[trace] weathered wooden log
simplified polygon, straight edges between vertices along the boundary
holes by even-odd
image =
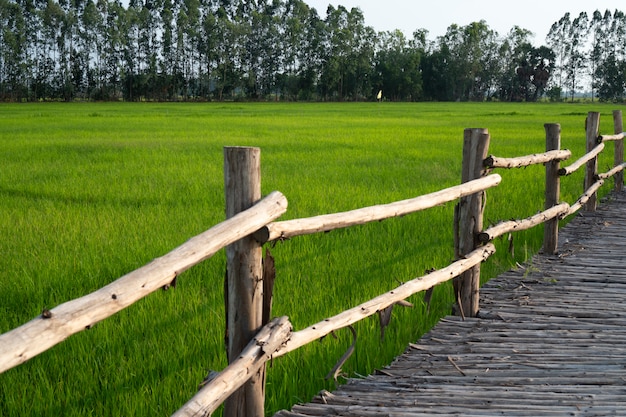
[[[602,135],[597,138],[600,143],[604,142],[613,141],[618,141],[624,139],[624,134],[623,132],[621,133],[617,133],[613,135]]]
[[[626,167],[626,163],[623,163],[619,165],[610,170],[605,173],[599,173],[597,176],[598,179],[607,179],[617,175],[618,173],[622,173],[623,171]]]
[[[562,203],[528,218],[520,220],[513,220],[500,223],[487,229],[480,233],[478,237],[481,242],[488,242],[507,233],[518,231],[526,230],[546,222],[551,219],[559,219],[560,217],[569,214],[570,205],[566,203]]]
[[[272,223],[260,229],[254,236],[260,242],[266,242],[278,239],[290,238],[295,236],[329,231],[405,215],[437,206],[498,185],[501,181],[501,176],[494,174],[477,180],[411,199],[403,200],[388,204],[372,206],[345,212],[323,215],[307,218],[290,220]]]
[[[570,158],[572,154],[570,150],[558,150],[554,149],[543,153],[511,158],[501,158],[491,155],[484,160],[484,166],[487,168],[518,168],[547,163],[553,161],[562,161]]]
[[[616,133],[615,137],[621,137],[620,139],[616,139],[614,143],[614,166],[616,167],[622,165],[624,161],[624,141],[622,110],[613,110],[614,132]],[[623,191],[624,181],[624,175],[623,171],[619,171],[614,178],[614,189],[617,193]]]
[[[560,160],[553,160],[545,164],[545,198],[544,209],[547,210],[557,205],[560,199],[560,177],[558,173],[560,166]],[[544,228],[544,232],[543,249],[544,253],[549,253],[556,254],[558,245],[558,233],[559,219],[556,217],[546,221]],[[546,148],[547,152],[559,150],[561,145],[561,128],[559,124],[545,124],[544,127],[546,134]]]
[[[597,192],[601,187],[604,183],[604,180],[600,180],[591,185],[592,186],[587,189],[577,201],[575,204],[571,205],[570,209],[565,217],[566,217],[575,213],[579,210],[589,201],[591,197],[596,195]]]
[[[180,274],[194,265],[214,255],[217,251],[251,233],[283,214],[286,210],[287,202],[284,196],[279,192],[273,192],[250,209],[235,216],[190,239],[185,243],[167,254],[128,274],[92,293],[65,303],[46,311],[46,314],[34,319],[27,323],[0,336],[0,373],[24,362],[64,340],[71,335],[90,328],[98,322],[118,312],[151,293],[171,283]]]
[[[225,298],[227,302],[226,320],[227,356],[230,364],[235,360],[263,325],[263,281],[262,248],[258,241],[249,235],[226,247],[227,269]],[[260,161],[261,149],[254,147],[224,147],[224,174],[226,201],[226,217],[229,218],[252,206],[261,197],[261,168]],[[264,417],[265,383],[265,369],[261,366],[241,388],[233,393],[224,403],[224,417]]]
[[[567,176],[573,173],[583,166],[586,163],[594,159],[604,150],[605,146],[602,142],[594,148],[579,159],[567,167],[562,168],[558,171],[560,176]]]
[[[586,121],[586,147],[587,153],[592,152],[596,146],[600,122],[600,112],[589,112]],[[586,163],[586,167],[584,185],[585,183],[584,190],[589,190],[595,182],[598,171],[598,157],[596,155]],[[595,192],[587,197],[588,199],[584,206],[585,211],[590,212],[595,212],[597,207],[597,195]]]
[[[463,258],[442,269],[412,280],[388,292],[362,304],[292,334],[291,338],[273,357],[278,357],[297,349],[332,332],[346,327],[387,308],[391,305],[402,301],[414,294],[450,280],[487,259],[495,252],[495,246],[490,243],[473,251]]]
[[[455,239],[455,255],[457,259],[462,257],[476,249],[478,243],[477,236],[483,229],[483,220],[485,192],[480,192],[461,198],[458,204],[458,210],[455,219],[459,221],[454,230],[458,235]],[[462,173],[462,184],[485,176],[487,170],[483,164],[489,148],[490,136],[487,129],[476,128],[472,129],[465,129],[464,134]],[[475,317],[479,309],[480,263],[454,279],[453,284],[456,302],[456,312],[463,317]]]
[[[214,412],[224,401],[228,397],[259,371],[278,349],[289,340],[292,332],[292,326],[287,317],[281,317],[273,320],[262,328],[259,332],[234,361],[201,388],[195,396],[191,399],[172,416],[176,417],[207,416]]]

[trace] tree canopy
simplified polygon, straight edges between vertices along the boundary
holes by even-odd
[[[596,11],[591,18],[583,12],[573,20],[568,12],[551,27],[545,46],[533,47],[531,31],[516,26],[503,36],[492,30],[484,20],[466,26],[450,25],[444,35],[429,41],[427,29],[417,29],[410,38],[400,31],[377,32],[366,24],[361,9],[329,5],[323,17],[302,0],[129,0],[127,7],[118,0],[0,0],[0,101],[67,100],[330,100],[374,100],[381,89],[385,99],[402,101],[467,101],[471,100],[534,101],[546,95],[559,100],[564,92],[572,96],[588,80],[594,95],[603,100],[623,100],[626,87],[626,18],[621,11]]]

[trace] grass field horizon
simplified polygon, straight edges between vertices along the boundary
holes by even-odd
[[[415,197],[460,183],[463,128],[486,127],[492,135],[490,153],[505,158],[545,151],[544,123],[561,123],[563,148],[572,150],[574,161],[585,153],[584,121],[588,111],[602,111],[601,133],[613,133],[611,111],[620,107],[603,104],[411,103],[46,103],[0,105],[0,268],[4,273],[0,283],[0,334],[27,322],[46,309],[93,291],[165,253],[224,219],[223,146],[260,146],[263,196],[276,189],[289,199],[288,211],[281,219],[307,217]],[[0,375],[0,416],[32,415],[169,415],[189,399],[208,371],[225,367],[223,285],[225,258],[222,252],[180,276],[177,288],[156,293],[22,365]],[[425,212],[330,233],[295,238],[271,247],[277,269],[273,316],[287,315],[298,330],[384,292],[433,268],[442,268],[453,260],[452,203]],[[348,378],[366,374],[387,364],[450,310],[452,290],[446,285],[436,288],[429,310],[420,294],[411,298],[414,309],[396,309],[381,345],[377,318],[357,324],[357,350],[343,368]],[[350,332],[344,331],[274,361],[268,370],[267,413],[311,399],[318,391],[335,387],[323,378],[351,343]],[[543,165],[520,170],[500,171],[503,184],[488,193],[485,223],[530,216],[543,208]],[[541,247],[542,227],[514,235],[514,252],[508,252],[508,242],[498,241],[498,255],[483,266],[486,279],[527,259]],[[582,174],[562,179],[562,200],[571,203],[582,193]],[[600,159],[600,170],[604,172],[613,161],[611,145]]]

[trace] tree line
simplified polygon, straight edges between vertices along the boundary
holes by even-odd
[[[626,17],[619,11],[595,12],[590,19],[585,12],[573,19],[568,13],[551,27],[545,46],[533,47],[531,32],[518,26],[502,37],[483,20],[464,26],[452,24],[443,36],[429,41],[427,29],[418,29],[409,37],[399,30],[379,32],[364,24],[364,16],[360,8],[328,7],[323,17],[301,0],[130,0],[126,7],[120,0],[0,0],[0,101],[73,100],[334,100],[373,100],[382,89],[385,99],[409,101],[467,101],[472,100],[535,101],[544,96],[558,101],[565,93],[573,95],[589,79],[595,96],[602,100],[623,100],[626,82]]]

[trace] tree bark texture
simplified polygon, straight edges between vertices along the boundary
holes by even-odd
[[[485,199],[485,192],[483,191],[461,198],[458,209],[458,246],[456,250],[457,258],[461,258],[476,249],[478,242],[478,234],[482,231],[483,223],[483,206]],[[487,129],[465,129],[464,135],[462,178],[463,183],[477,179],[485,175],[484,161],[487,156],[490,141],[490,137]],[[457,313],[464,317],[476,317],[479,309],[480,263],[453,280],[453,284],[457,303],[456,307]]]
[[[263,301],[262,246],[251,236],[247,236],[226,247],[227,266],[226,289],[227,311],[226,323],[227,353],[229,363],[233,363],[262,326]],[[255,204],[261,198],[260,149],[248,147],[225,147],[224,152],[224,172],[226,199],[226,218],[231,217]],[[264,417],[264,391],[265,367],[261,366],[243,386],[229,397],[225,403],[224,413],[225,417]]]
[[[586,150],[588,153],[594,150],[598,141],[600,118],[600,113],[596,112],[589,112],[586,122],[586,133],[587,145]],[[587,190],[594,185],[596,181],[597,169],[597,156],[588,161],[586,165],[585,186],[585,190]],[[597,205],[597,193],[592,193],[584,207],[586,212],[592,212],[596,211]]]
[[[614,149],[614,166],[619,166],[623,164],[624,160],[624,149],[623,130],[623,126],[622,111],[620,110],[613,111],[614,129],[614,133],[617,135],[622,134],[622,139],[615,142]],[[615,184],[615,191],[619,192],[623,191],[624,181],[624,174],[622,170],[616,174],[614,178]]]
[[[560,194],[560,177],[559,175],[560,163],[557,159],[546,163],[545,168],[546,175],[545,182],[545,204],[544,209],[547,210],[559,204]],[[544,228],[543,252],[547,254],[556,254],[558,245],[558,230],[559,218],[556,217],[546,221]],[[546,133],[546,151],[552,151],[559,150],[561,145],[561,128],[559,124],[545,124],[544,126]]]

